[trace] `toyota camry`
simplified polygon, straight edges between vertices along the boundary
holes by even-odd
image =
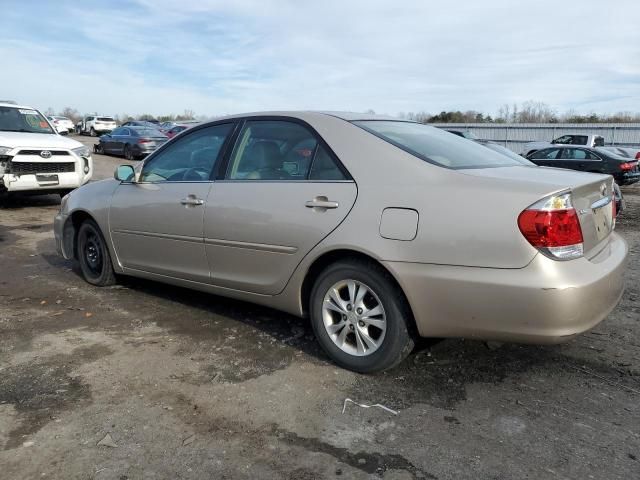
[[[517,160],[433,127],[393,118],[359,114],[304,112],[273,112],[232,116],[195,126],[157,149],[138,166],[120,165],[112,179],[88,184],[65,196],[55,220],[56,247],[66,259],[76,259],[87,282],[100,286],[113,284],[119,275],[137,276],[265,305],[309,319],[320,345],[337,364],[359,372],[374,372],[395,366],[410,353],[417,337],[460,337],[534,343],[552,343],[566,340],[597,325],[614,307],[622,296],[627,243],[614,231],[616,214],[612,176],[536,166],[523,159]]]

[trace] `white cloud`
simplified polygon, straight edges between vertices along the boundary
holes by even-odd
[[[0,56],[15,74],[1,79],[3,95],[44,108],[74,106],[80,110],[107,113],[176,113],[188,108],[204,115],[271,109],[373,110],[394,114],[398,112],[474,109],[493,113],[501,104],[537,99],[548,103],[559,110],[640,111],[640,32],[635,26],[640,7],[637,1],[622,0],[608,4],[592,0],[513,2],[505,0],[463,1],[448,4],[418,1],[340,1],[308,2],[252,0],[183,2],[179,7],[167,0],[139,0],[136,7],[117,8],[112,5],[93,9],[73,3],[62,3],[58,16],[45,19],[44,30],[64,20],[71,32],[64,41],[56,38],[51,46],[29,35],[30,28],[0,33]]]

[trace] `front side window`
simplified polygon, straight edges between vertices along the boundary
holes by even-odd
[[[26,108],[0,107],[0,131],[50,134],[54,133],[48,121],[37,110]]]
[[[496,152],[476,143],[449,133],[437,128],[417,123],[400,121],[392,121],[369,120],[352,122],[357,126],[403,150],[428,162],[444,167],[454,169],[500,167],[521,165],[522,163]]]
[[[233,128],[233,124],[215,125],[195,131],[171,144],[154,156],[144,165],[140,177],[140,182],[189,181],[209,181],[213,170],[221,153],[222,147],[227,137]]]

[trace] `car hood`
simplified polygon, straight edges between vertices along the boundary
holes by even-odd
[[[0,131],[0,146],[13,148],[18,147],[51,148],[58,148],[71,149],[81,147],[81,143],[75,140],[54,134],[47,134]]]

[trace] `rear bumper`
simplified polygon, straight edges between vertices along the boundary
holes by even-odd
[[[616,182],[620,185],[630,185],[636,183],[640,181],[640,172],[626,172],[621,174],[616,178]]]
[[[527,267],[520,269],[498,269],[431,265],[395,262],[384,262],[402,286],[412,308],[419,332],[422,336],[437,337],[461,337],[529,343],[557,343],[590,329],[602,321],[617,304],[623,292],[623,276],[628,248],[625,240],[613,232],[607,246],[595,257],[589,260],[584,258],[565,262],[554,261],[538,254]]]

